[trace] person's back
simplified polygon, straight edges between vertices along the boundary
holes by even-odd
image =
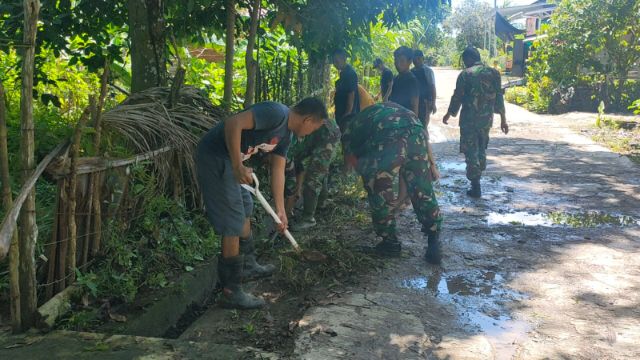
[[[462,104],[460,123],[460,127],[472,126],[478,128],[490,127],[493,119],[493,114],[504,108],[504,105],[501,94],[501,85],[500,75],[496,70],[481,63],[477,63],[463,71],[460,76],[463,85],[464,95],[461,100]]]
[[[477,49],[469,47],[462,52],[462,59],[466,67],[459,75],[456,82],[456,88],[452,97],[447,113],[443,118],[443,123],[448,125],[449,117],[456,117],[461,108],[460,121],[460,152],[465,153],[466,171],[467,178],[471,181],[471,188],[467,193],[470,197],[478,198],[482,196],[480,180],[482,173],[486,168],[486,152],[489,142],[494,113],[500,114],[502,131],[507,134],[509,130],[506,120],[504,101],[502,93],[500,75],[495,69],[485,66],[481,61],[481,57]]]

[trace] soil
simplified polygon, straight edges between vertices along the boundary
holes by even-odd
[[[403,249],[401,258],[364,260],[364,255],[351,255],[343,248],[330,250],[328,264],[292,264],[286,254],[269,259],[281,266],[274,277],[248,283],[246,289],[267,299],[267,308],[253,311],[223,310],[212,300],[207,309],[192,309],[169,335],[179,344],[224,344],[239,348],[252,347],[290,359],[640,359],[640,220],[640,166],[592,141],[576,126],[593,121],[591,114],[574,113],[563,116],[536,115],[514,105],[506,105],[511,132],[504,136],[494,129],[488,151],[488,168],[482,180],[483,199],[467,198],[464,158],[458,153],[458,131],[455,119],[447,126],[441,123],[458,71],[437,68],[438,111],[428,128],[442,177],[436,188],[445,219],[442,235],[444,257],[442,266],[430,266],[422,259],[426,242],[411,207],[398,215],[398,226]],[[303,248],[324,249],[316,245],[335,237],[353,246],[374,244],[376,240],[367,221],[362,219],[363,206],[351,204],[355,211],[347,215],[335,203],[317,217],[319,226],[300,235],[313,242],[300,241]],[[340,218],[341,226],[335,226],[335,218]]]

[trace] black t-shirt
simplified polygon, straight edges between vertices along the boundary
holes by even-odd
[[[340,76],[335,85],[335,95],[334,99],[336,119],[340,119],[348,115],[354,114],[359,112],[360,106],[358,87],[358,77],[353,68],[349,64],[340,72]],[[354,102],[352,111],[348,114],[345,114],[347,104],[348,96],[350,92],[354,92]]]
[[[433,80],[433,72],[430,68],[425,65],[420,66],[422,67],[414,67],[411,71],[414,75],[418,81],[419,86],[420,100],[432,100],[433,98],[432,90],[431,88]]]
[[[403,73],[399,73],[394,79],[391,94],[388,100],[398,104],[410,110],[413,110],[411,102],[413,97],[419,97],[419,88],[417,79],[411,71],[408,71]]]
[[[381,96],[383,96],[387,93],[388,89],[388,85],[393,79],[393,73],[389,68],[385,68],[382,73],[381,76],[380,84],[381,90]]]
[[[289,109],[285,105],[275,102],[261,102],[254,105],[244,111],[252,111],[254,116],[255,128],[248,130],[243,130],[241,136],[241,149],[243,162],[259,152],[267,153],[271,153],[285,157],[291,140],[291,132],[288,128],[288,121]],[[204,146],[214,155],[229,157],[229,153],[226,144],[224,133],[224,122],[222,121],[209,131],[200,141],[200,146]]]

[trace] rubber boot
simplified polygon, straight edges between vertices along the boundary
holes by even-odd
[[[304,202],[303,209],[303,213],[301,221],[293,225],[292,228],[293,231],[303,231],[316,226],[316,221],[314,217],[316,208],[318,203],[318,197],[314,191],[305,187],[303,190],[303,196]]]
[[[271,264],[261,265],[256,261],[254,241],[253,235],[250,235],[247,239],[241,238],[240,241],[240,254],[244,256],[243,278],[247,279],[265,277],[270,276],[275,270],[275,266]]]
[[[375,253],[380,256],[387,257],[396,257],[400,256],[401,252],[401,244],[396,237],[390,237],[384,239],[379,243],[375,247]]]
[[[244,259],[242,255],[226,258],[219,256],[218,261],[218,275],[220,284],[222,288],[222,295],[220,301],[220,306],[227,308],[240,309],[255,309],[265,306],[265,301],[261,298],[257,297],[245,292],[242,287],[242,276]]]
[[[471,180],[471,189],[467,191],[467,195],[473,198],[480,198],[481,196],[481,191],[480,178]]]
[[[426,232],[428,245],[425,254],[425,259],[428,263],[436,265],[440,265],[442,257],[439,236],[440,238],[440,231],[430,231],[432,230]]]

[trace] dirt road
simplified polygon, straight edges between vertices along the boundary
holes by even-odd
[[[411,209],[402,214],[399,223],[404,255],[381,271],[366,276],[363,282],[334,298],[327,305],[308,308],[298,326],[294,357],[302,359],[562,359],[640,359],[640,229],[640,169],[630,162],[569,129],[558,117],[536,115],[513,105],[507,105],[507,116],[512,130],[507,137],[496,127],[488,150],[489,165],[482,183],[485,196],[480,200],[471,200],[464,193],[468,185],[464,175],[464,161],[458,150],[456,120],[445,126],[440,122],[452,93],[458,71],[438,69],[436,73],[438,92],[438,113],[432,120],[430,132],[442,174],[438,194],[446,218],[443,235],[445,256],[442,268],[427,265],[421,258],[425,242]]]

